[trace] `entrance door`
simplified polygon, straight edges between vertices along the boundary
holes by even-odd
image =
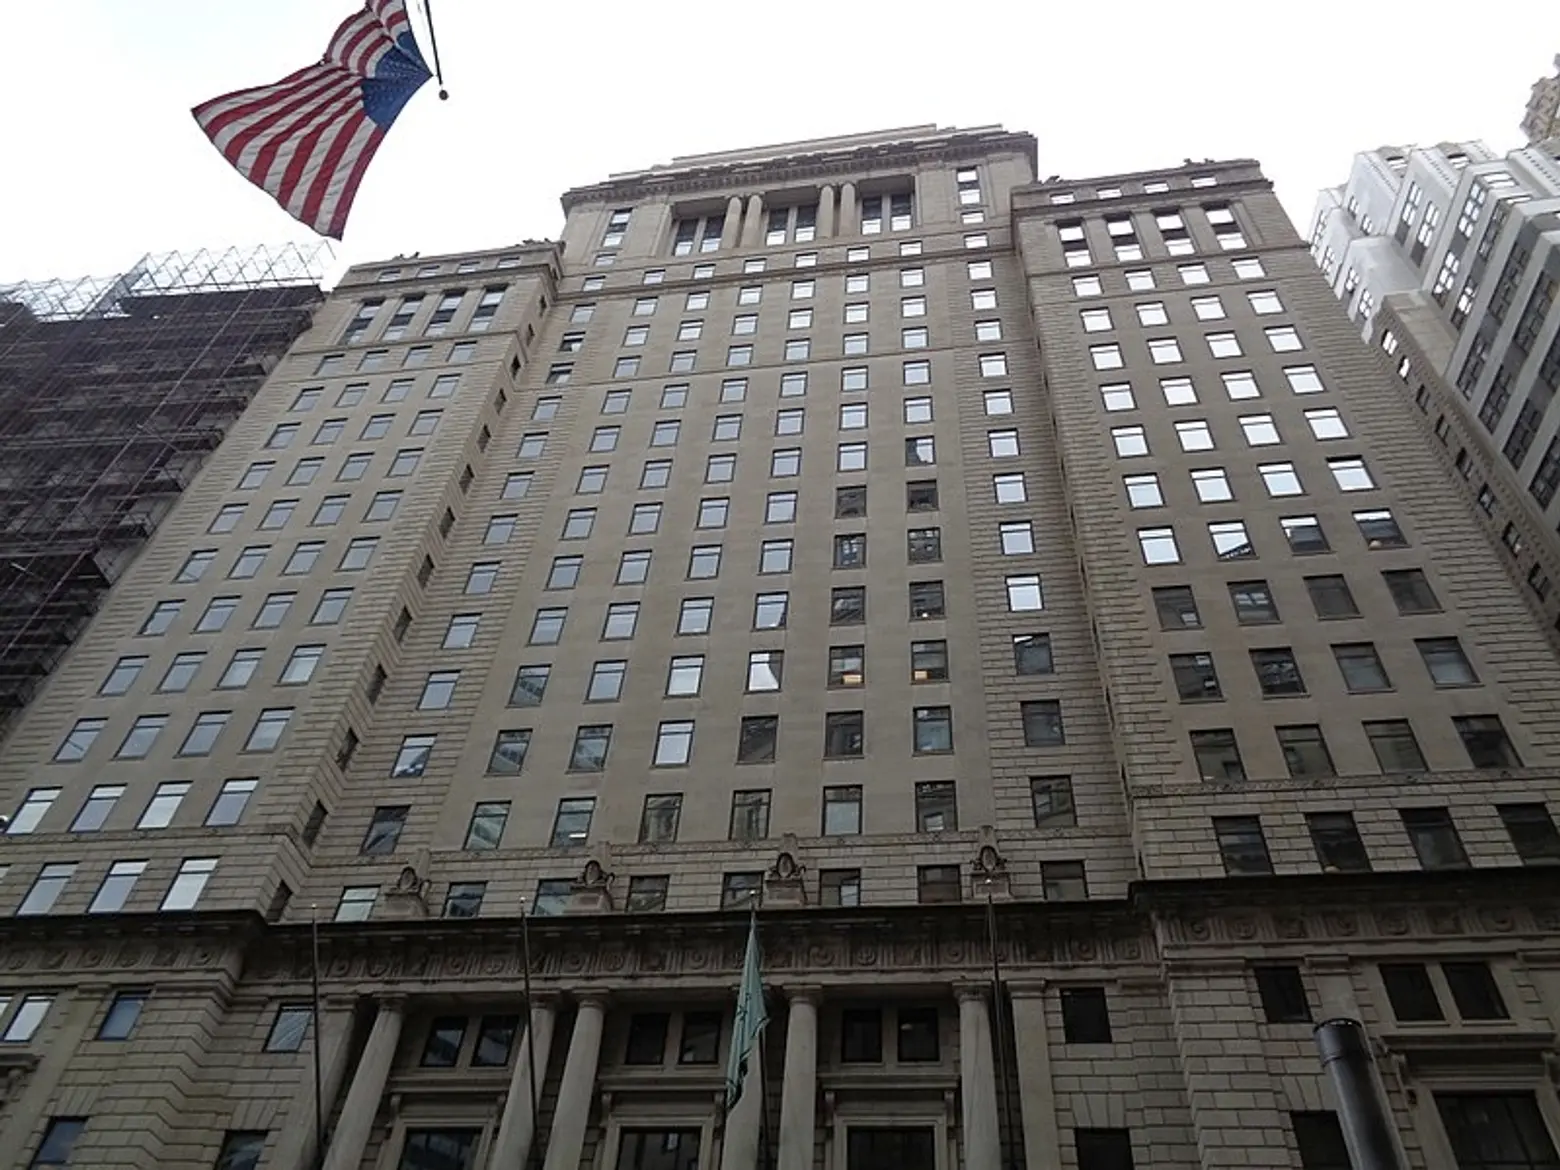
[[[621,1132],[616,1170],[697,1170],[699,1157],[701,1133],[698,1129],[675,1130],[625,1129]]]
[[[847,1170],[936,1170],[935,1131],[934,1127],[871,1128],[851,1126],[847,1136]]]

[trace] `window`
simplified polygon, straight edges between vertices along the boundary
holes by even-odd
[[[1085,870],[1083,861],[1048,861],[1041,864],[1042,896],[1048,901],[1086,900],[1088,896]]]
[[[1224,319],[1226,315],[1222,302],[1217,295],[1193,297],[1189,300],[1197,319],[1203,321]]]
[[[1173,527],[1137,529],[1137,536],[1144,563],[1150,565],[1180,563],[1180,558]]]
[[[1340,491],[1346,492],[1372,490],[1376,486],[1362,458],[1350,457],[1328,459],[1327,464]]]
[[[859,757],[864,754],[864,713],[860,711],[827,712],[825,719],[824,754],[825,758],[846,758]]]
[[[469,823],[463,847],[467,851],[485,851],[497,849],[500,844],[510,810],[510,803],[490,801],[476,803]]]
[[[1429,1022],[1444,1020],[1444,1014],[1427,967],[1420,963],[1380,963],[1378,970],[1394,1015],[1401,1022]]]
[[[1123,368],[1125,364],[1120,345],[1113,343],[1095,345],[1090,347],[1091,362],[1094,369],[1098,371],[1114,370]]]
[[[1060,700],[1039,700],[1020,703],[1020,711],[1026,747],[1046,747],[1061,746],[1066,742]]]
[[[1380,767],[1384,773],[1424,771],[1426,765],[1410,723],[1406,720],[1365,721],[1363,726]]]
[[[1009,575],[1005,580],[1009,612],[1037,611],[1044,609],[1044,599],[1041,578],[1036,574]]]
[[[210,601],[195,626],[195,632],[216,632],[223,629],[232,615],[236,610],[239,598],[233,597],[217,597]]]
[[[1352,814],[1346,811],[1307,814],[1307,824],[1319,863],[1324,872],[1369,872],[1371,867]]]
[[[264,752],[274,750],[282,735],[285,731],[293,714],[293,708],[263,709],[259,714],[243,749],[252,752]]]
[[[352,595],[351,588],[325,589],[310,619],[310,625],[326,625],[338,623]]]
[[[1326,388],[1313,365],[1284,366],[1284,374],[1292,392],[1298,395],[1323,392]]]
[[[364,517],[365,521],[383,521],[391,519],[394,515],[402,497],[402,493],[398,491],[387,491],[376,493],[373,497]]]
[[[585,725],[577,728],[568,770],[580,772],[603,772],[609,750],[612,731],[611,725]]]
[[[659,503],[634,504],[628,530],[631,535],[653,534],[658,530],[663,506]]]
[[[1400,810],[1400,815],[1422,868],[1428,870],[1469,868],[1469,862],[1448,809],[1444,808],[1414,808]]]
[[[915,754],[935,754],[951,752],[953,748],[953,725],[951,708],[943,706],[914,708],[912,714],[913,740],[913,750]]]
[[[1387,589],[1402,615],[1413,613],[1440,613],[1441,603],[1422,569],[1385,569],[1381,575],[1387,584]]]
[[[1190,740],[1201,778],[1205,780],[1245,780],[1245,774],[1241,757],[1233,729],[1209,729],[1190,732]]]
[[[1157,365],[1177,363],[1183,360],[1183,356],[1178,340],[1171,338],[1148,339],[1148,347],[1152,362]],[[1119,368],[1119,360],[1117,366],[1108,368]]]
[[[794,522],[796,518],[798,494],[792,490],[785,492],[771,492],[766,496],[765,517],[764,523],[769,524]]]
[[[717,577],[720,569],[722,546],[718,545],[696,546],[691,549],[687,573],[687,579],[707,579]]]
[[[175,583],[187,583],[199,581],[214,561],[217,550],[195,550],[189,554],[174,579]],[[164,603],[177,605],[179,603]]]
[[[1060,992],[1060,998],[1064,1037],[1066,1043],[1104,1044],[1112,1041],[1106,993],[1103,987],[1063,987]]]
[[[116,754],[116,758],[127,759],[143,759],[150,751],[160,733],[168,724],[168,716],[163,715],[138,716],[126,734]]]
[[[78,719],[56,750],[53,760],[57,762],[75,762],[84,758],[108,721],[103,718],[85,718]]]
[[[60,788],[34,788],[29,791],[5,831],[7,835],[20,835],[34,832],[40,822],[58,798],[61,792]],[[85,807],[81,816],[87,816]],[[99,789],[93,789],[94,797]]]
[[[1295,328],[1290,326],[1272,326],[1264,330],[1272,350],[1279,353],[1296,351],[1302,348],[1302,343]]]
[[[162,911],[187,910],[194,908],[217,865],[217,858],[191,858],[182,861],[174,879],[160,905]]]
[[[829,655],[827,685],[831,688],[852,688],[864,685],[864,646],[857,645],[830,646]]]
[[[773,629],[784,628],[787,621],[788,593],[784,592],[758,593],[755,598],[753,629]]]
[[[1441,687],[1476,685],[1479,681],[1457,638],[1416,639],[1415,644],[1435,685]]]
[[[1439,964],[1458,1013],[1465,1021],[1504,1020],[1510,1018],[1498,985],[1488,964],[1480,961],[1449,961]]]
[[[1358,617],[1360,613],[1346,579],[1341,575],[1306,576],[1305,583],[1317,617],[1323,620]]]
[[[425,773],[436,737],[432,735],[408,735],[403,738],[390,772],[392,778],[420,777]]]
[[[47,1014],[54,1001],[54,996],[46,993],[23,996],[3,1034],[0,1034],[0,1042],[13,1043],[25,1043],[31,1039]],[[9,1002],[9,997],[5,997],[4,1002]]]
[[[586,702],[606,702],[615,701],[620,697],[627,664],[622,660],[599,660],[593,665],[585,696]],[[516,688],[520,685],[517,677]]]
[[[1331,757],[1320,727],[1316,725],[1293,725],[1275,728],[1277,736],[1290,776],[1296,778],[1328,777],[1336,775]]]
[[[789,539],[764,541],[761,545],[759,567],[759,573],[785,573],[791,570],[793,542]],[[838,546],[835,554],[838,558]],[[836,538],[837,545],[841,538]]]
[[[230,717],[231,712],[203,712],[197,716],[177,753],[179,757],[195,757],[209,755]],[[257,665],[261,652],[255,651],[253,660]]]
[[[634,602],[625,603],[613,603],[608,606],[601,637],[605,640],[624,640],[633,638],[636,629],[640,603]]]
[[[1202,622],[1192,589],[1188,586],[1166,586],[1153,588],[1153,600],[1162,628],[1168,630],[1201,628]]]
[[[174,693],[185,691],[193,680],[207,655],[205,651],[186,652],[175,655],[157,688],[159,692]],[[241,655],[252,656],[253,661],[257,663],[261,652],[257,650],[239,650],[235,656],[235,660]],[[246,683],[249,676],[246,672],[243,679]],[[223,681],[217,685],[232,685]]]
[[[1295,516],[1280,518],[1280,525],[1291,552],[1298,555],[1330,552],[1330,546],[1317,518],[1313,516]]]
[[[281,625],[296,596],[295,592],[269,594],[264,600],[253,622],[253,628],[260,629],[274,628]]]
[[[1266,1022],[1271,1024],[1308,1023],[1313,1019],[1299,967],[1286,965],[1260,965],[1252,967],[1252,971]]]
[[[338,565],[339,571],[360,571],[366,569],[379,543],[379,537],[361,537],[351,540]]]
[[[1391,685],[1373,643],[1334,644],[1332,650],[1348,691],[1355,693],[1389,690]]]
[[[1157,474],[1147,473],[1142,475],[1127,476],[1123,478],[1129,503],[1132,508],[1146,508],[1162,506],[1164,501]]]
[[[702,529],[720,529],[726,526],[729,513],[730,503],[729,498],[708,498],[700,500],[696,526]]]
[[[1196,652],[1170,655],[1170,662],[1172,674],[1180,701],[1187,702],[1218,700],[1224,698],[1211,653]]]
[[[960,867],[956,865],[926,865],[917,868],[918,901],[922,903],[943,903],[958,902],[962,900],[962,880]]]
[[[499,730],[496,734],[486,771],[490,774],[518,775],[522,769],[532,733],[526,729]]]
[[[1511,839],[1513,847],[1524,864],[1546,863],[1560,860],[1560,834],[1544,803],[1497,804],[1497,811]]]
[[[1227,873],[1232,876],[1272,874],[1273,870],[1259,818],[1254,816],[1213,817],[1213,826],[1218,847]]]
[[[1216,358],[1221,358],[1242,356],[1242,350],[1236,335],[1231,332],[1221,332],[1206,335],[1205,339],[1211,355]]]

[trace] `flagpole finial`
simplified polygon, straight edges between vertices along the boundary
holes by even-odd
[[[449,101],[449,92],[445,89],[441,88],[438,92],[439,99],[442,101]]]

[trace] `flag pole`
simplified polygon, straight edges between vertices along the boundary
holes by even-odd
[[[765,1035],[766,1027],[760,1030],[757,1037],[758,1087],[760,1095],[760,1145],[759,1164],[760,1170],[770,1170],[775,1152],[771,1134],[768,1084],[767,1080],[769,1068]],[[751,901],[750,931],[753,938],[759,940],[757,911],[761,898],[761,890],[754,891]],[[759,994],[762,999],[768,993],[760,983]],[[758,951],[762,954],[762,942],[758,940]],[[768,1011],[765,1004],[764,1014],[767,1021]]]
[[[529,1070],[532,1146],[535,1147],[539,1122],[539,1092],[534,1037],[534,1016],[531,983],[531,957],[528,924],[531,909],[523,897],[521,903],[522,914],[521,922],[523,972],[523,990],[525,1006],[525,1016],[526,1056]]]
[[[1001,1155],[1004,1148],[1011,1154],[1011,1089],[1007,1059],[1007,1025],[998,948],[996,914],[990,878],[986,882],[986,923],[992,972],[993,1010],[992,1028],[995,1053],[1001,1088],[999,1103],[999,1162],[1004,1167],[1010,1165],[1009,1159]],[[1005,1131],[1009,1139],[1005,1148],[1000,1137]]]
[[[447,101],[450,95],[444,85],[436,35],[431,8],[432,0],[423,0],[423,7],[429,30],[430,45],[433,57],[435,74],[439,87],[439,97],[441,101]]]
[[[320,1014],[320,1006],[318,906],[315,902],[311,907],[311,933],[312,951],[311,974],[311,1010],[313,1037],[312,1049],[313,1053],[312,1065],[314,1094],[315,1135],[314,1167],[318,1170],[323,1167],[325,1147],[322,1082]]]

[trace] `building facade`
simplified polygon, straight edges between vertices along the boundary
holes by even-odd
[[[1560,644],[1560,502],[1560,411],[1552,407],[1560,379],[1560,312],[1554,305],[1560,262],[1554,243],[1560,236],[1560,166],[1552,149],[1534,145],[1499,158],[1478,142],[1422,148],[1387,148],[1358,155],[1348,184],[1321,194],[1312,236],[1312,254],[1368,341],[1379,348],[1397,373],[1408,416],[1415,419],[1552,643]]]
[[[328,1170],[749,1170],[1344,1166],[1347,1155],[1309,1032],[1324,1017],[1363,1021],[1407,1165],[1482,1167],[1491,1131],[1535,1167],[1555,1159],[1560,901],[1554,882],[1559,663],[1402,405],[1389,364],[1362,343],[1252,161],[1037,184],[1033,139],[1020,133],[919,128],[682,159],[567,193],[560,242],[362,266],[346,276],[19,723],[0,770],[11,818],[0,861],[0,1165],[303,1169],[314,1164],[319,1108]],[[770,1020],[736,1109],[722,1118],[735,991],[754,909]]]
[[[0,512],[6,519],[0,538],[0,736],[84,628],[103,597],[292,344],[305,331],[322,296],[317,257],[290,249],[145,257],[129,271],[107,280],[56,281],[0,287]]]
[[[1521,128],[1530,146],[1560,136],[1560,54],[1554,61],[1558,74],[1540,78],[1533,83],[1528,104],[1521,123]]]

